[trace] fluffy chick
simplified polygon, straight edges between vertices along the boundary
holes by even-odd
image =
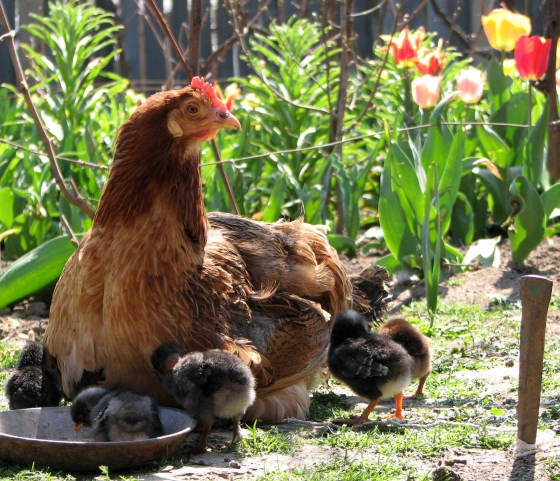
[[[62,397],[61,382],[60,378],[54,370],[46,365],[47,351],[41,343],[31,342],[24,346],[16,366],[16,370],[8,379],[5,386],[5,393],[8,399],[10,409],[20,409],[40,407],[58,406]]]
[[[383,335],[371,332],[367,320],[355,311],[349,310],[344,310],[337,315],[334,322],[328,354],[328,362],[329,368],[334,376],[349,386],[354,392],[370,401],[367,407],[360,417],[349,419],[336,419],[332,422],[358,425],[367,421],[371,412],[375,407],[380,399],[396,396],[404,390],[411,383],[414,360],[401,345]]]
[[[163,344],[153,352],[152,361],[155,370],[162,375],[162,381],[164,386],[182,406],[185,411],[196,420],[201,430],[200,438],[195,450],[200,452],[208,449],[207,437],[216,418],[232,419],[233,424],[233,434],[231,444],[240,436],[239,422],[246,410],[255,400],[255,380],[250,370],[237,356],[215,349],[202,352],[191,352],[181,357],[178,346],[171,344]]]
[[[395,318],[387,321],[378,328],[377,332],[386,336],[404,347],[414,360],[414,364],[412,372],[412,379],[419,379],[419,384],[415,394],[411,396],[405,396],[405,398],[414,398],[423,396],[423,389],[426,379],[432,371],[432,353],[430,343],[426,336],[407,321],[400,318]]]
[[[141,395],[131,390],[125,389],[108,390],[104,388],[95,386],[82,391],[76,398],[71,407],[71,415],[76,432],[85,426],[94,428],[94,441],[104,442],[135,441],[157,437],[163,435],[163,428],[160,418],[158,405],[150,397]]]

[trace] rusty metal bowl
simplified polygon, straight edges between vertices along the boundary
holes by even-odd
[[[5,411],[0,412],[0,459],[26,466],[32,464],[68,471],[97,471],[101,465],[113,470],[121,470],[135,468],[172,455],[182,444],[185,438],[193,429],[196,422],[182,410],[170,408],[161,408],[160,415],[164,430],[164,436],[140,441],[112,442],[94,442],[91,429],[84,428],[78,432],[74,431],[69,407],[47,407]]]

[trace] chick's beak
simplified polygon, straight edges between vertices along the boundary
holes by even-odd
[[[75,423],[74,428],[75,432],[77,432],[81,430],[84,426],[84,424],[80,423],[76,424]]]

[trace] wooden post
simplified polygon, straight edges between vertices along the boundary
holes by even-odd
[[[518,423],[517,438],[528,444],[535,444],[539,411],[543,364],[545,332],[547,319],[548,306],[551,298],[552,288],[552,281],[540,276],[532,275],[522,276],[520,283],[520,294],[522,305],[522,313],[520,337],[520,354],[518,408]]]

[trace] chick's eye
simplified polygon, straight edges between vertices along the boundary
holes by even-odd
[[[186,107],[187,112],[190,114],[197,114],[199,110],[197,106],[191,104]]]

